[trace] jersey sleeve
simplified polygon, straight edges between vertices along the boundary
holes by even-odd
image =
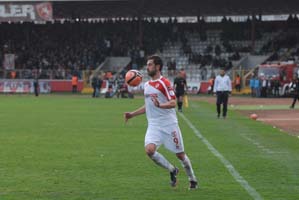
[[[176,99],[175,93],[172,86],[171,85],[170,81],[168,79],[164,78],[163,77],[162,81],[165,88],[164,87],[165,95],[166,96],[168,100]]]

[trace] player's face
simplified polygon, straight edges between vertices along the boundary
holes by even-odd
[[[153,60],[148,60],[147,63],[147,69],[148,75],[152,77],[156,75],[158,70],[158,66],[155,65]]]
[[[221,70],[220,73],[221,76],[224,76],[225,75],[225,71],[223,70]]]

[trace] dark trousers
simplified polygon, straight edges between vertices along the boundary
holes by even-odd
[[[229,92],[227,91],[219,92],[219,91],[215,94],[217,94],[217,101],[216,103],[217,107],[217,111],[218,117],[220,116],[221,112],[221,104],[223,104],[223,109],[222,116],[225,117],[226,117],[227,113],[227,107]]]
[[[240,92],[241,90],[241,85],[239,84],[235,86],[236,91]]]
[[[262,87],[261,92],[261,97],[267,97],[267,87]]]
[[[38,88],[34,88],[35,97],[36,96],[38,96],[39,95]]]
[[[97,86],[93,86],[93,92],[92,97],[97,97]]]
[[[274,96],[277,97],[279,96],[279,88],[275,87],[274,90]]]
[[[299,95],[297,92],[295,95],[294,93],[293,100],[291,107],[294,108],[295,105],[297,100],[299,101]]]
[[[77,92],[77,85],[73,85],[72,88],[72,92],[75,93]]]

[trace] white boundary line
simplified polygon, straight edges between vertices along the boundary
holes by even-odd
[[[201,140],[214,155],[215,156],[222,162],[229,172],[233,177],[247,192],[254,200],[261,200],[263,199],[259,193],[251,186],[249,184],[239,173],[234,167],[224,156],[220,154],[220,152],[215,149],[209,141],[201,134],[199,130],[195,128],[193,124],[186,118],[184,114],[180,113],[179,112],[180,115],[188,125],[193,131],[197,137]]]
[[[256,120],[261,121],[298,121],[299,119],[299,118],[259,118]]]

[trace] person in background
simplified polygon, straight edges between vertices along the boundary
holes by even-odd
[[[209,80],[208,94],[213,94],[214,86],[215,76],[212,76]]]
[[[276,79],[273,81],[274,93],[274,97],[279,97],[279,91],[280,83],[278,79]]]
[[[256,76],[254,80],[254,87],[255,95],[256,97],[260,97],[260,88],[261,86],[259,78]]]
[[[35,96],[38,97],[39,95],[39,85],[38,78],[35,78],[33,83]]]
[[[268,87],[269,82],[267,78],[264,76],[262,77],[261,86],[261,97],[265,97],[266,99],[267,95]]]
[[[74,74],[72,77],[72,91],[73,93],[77,93],[78,80],[78,76]]]
[[[222,115],[224,119],[226,118],[227,114],[227,107],[229,94],[230,94],[232,89],[231,82],[231,81],[228,75],[225,74],[225,70],[221,68],[220,73],[220,74],[216,77],[214,85],[214,89],[213,91],[215,95],[216,93],[217,98],[216,102],[217,110],[217,116],[219,119],[221,112],[221,104],[223,104],[223,110]]]
[[[185,78],[184,77],[185,72],[184,70],[180,70],[178,73],[177,77],[174,80],[174,88],[177,99],[178,111],[181,112],[182,112],[183,101],[183,97],[186,93],[187,89],[187,83]]]
[[[291,94],[293,95],[293,99],[292,103],[290,107],[290,109],[294,109],[295,105],[298,99],[299,102],[299,80],[295,75],[290,85]]]
[[[255,79],[254,74],[252,74],[249,85],[250,85],[251,91],[251,97],[254,97],[255,95],[255,89],[254,85],[255,83]]]
[[[98,92],[98,96],[97,96],[98,98],[101,94],[101,90],[103,82],[103,78],[102,75],[99,75],[98,78],[98,83],[97,81],[98,89],[97,87]]]
[[[99,91],[98,90],[99,86],[98,85],[99,81],[97,76],[95,74],[92,78],[91,83],[93,90],[92,96],[93,98],[98,97]]]
[[[241,78],[239,74],[238,73],[235,79],[235,88],[237,92],[240,92],[241,90]]]

